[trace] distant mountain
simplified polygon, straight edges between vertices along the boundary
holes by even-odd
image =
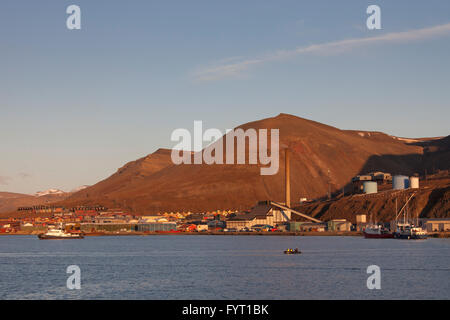
[[[39,191],[33,195],[5,192],[0,192],[0,213],[6,213],[14,211],[19,207],[33,206],[38,205],[49,205],[63,200],[70,196],[72,193],[77,192],[84,189],[89,186],[82,186],[70,192],[65,192],[61,190],[57,189],[51,189],[44,191]]]
[[[14,193],[4,192],[0,192],[0,213],[6,213],[14,211],[19,207],[31,206],[38,205],[47,205],[64,200],[69,196],[69,193],[53,193],[43,194],[45,192],[37,193],[36,195],[31,195]],[[41,194],[38,196],[37,194]]]
[[[449,138],[411,139],[395,137],[379,132],[343,130],[313,121],[286,114],[281,114],[275,117],[248,123],[238,127],[244,129],[280,129],[280,145],[291,149],[291,196],[293,203],[302,197],[310,199],[327,195],[329,183],[332,191],[349,188],[350,179],[357,174],[379,171],[408,175],[441,169],[449,169]],[[166,149],[161,149],[141,159],[128,163],[107,179],[73,194],[62,203],[66,205],[94,205],[99,204],[111,207],[121,207],[136,213],[150,213],[168,211],[205,211],[219,209],[242,209],[251,207],[258,200],[271,199],[277,201],[284,201],[284,153],[280,152],[280,169],[277,175],[269,176],[260,176],[260,165],[173,165],[170,155],[171,151]]]

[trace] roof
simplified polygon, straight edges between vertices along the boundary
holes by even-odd
[[[266,217],[271,209],[272,209],[272,206],[267,204],[259,204],[254,207],[253,208],[249,214],[250,215],[252,215],[256,217]]]
[[[245,221],[257,219],[265,219],[269,214],[269,216],[273,214],[269,213],[272,208],[272,206],[265,203],[263,204],[260,203],[253,207],[250,213],[235,216],[235,217],[228,219],[228,221]]]

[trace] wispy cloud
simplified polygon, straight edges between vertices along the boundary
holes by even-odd
[[[387,33],[383,35],[363,38],[356,38],[311,45],[288,50],[280,50],[254,58],[243,59],[232,62],[224,62],[224,60],[213,65],[199,69],[193,75],[194,79],[201,81],[210,81],[232,76],[239,76],[244,71],[251,67],[274,61],[279,61],[297,56],[305,54],[328,55],[333,55],[345,52],[360,47],[371,45],[387,43],[404,43],[418,41],[450,34],[450,23],[427,28],[411,30],[410,31]]]
[[[33,176],[30,174],[25,172],[21,172],[18,174],[20,178],[25,179],[31,178]]]
[[[0,176],[0,185],[8,185],[11,179],[10,177],[4,176]]]

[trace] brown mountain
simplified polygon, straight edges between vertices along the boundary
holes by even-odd
[[[258,200],[271,199],[277,201],[284,201],[284,154],[280,152],[280,168],[277,174],[272,176],[261,176],[259,165],[174,165],[171,161],[170,150],[160,149],[146,157],[127,164],[110,177],[92,186],[74,194],[62,203],[67,206],[74,205],[94,205],[99,204],[110,207],[121,207],[138,214],[172,211],[208,211],[218,209],[242,209],[251,207]],[[327,193],[329,180],[333,192],[347,186],[354,175],[375,171],[383,171],[395,174],[408,174],[430,172],[434,169],[448,169],[449,163],[441,159],[449,159],[449,138],[441,139],[404,139],[390,136],[380,132],[342,130],[316,122],[285,114],[281,114],[275,117],[244,124],[239,128],[270,129],[280,129],[280,145],[291,149],[291,198],[295,203],[300,197],[315,198],[323,196]]]

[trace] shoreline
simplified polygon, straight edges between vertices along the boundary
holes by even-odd
[[[165,236],[163,235],[174,236],[178,235],[187,236],[315,236],[319,237],[340,236],[344,236],[363,237],[363,232],[175,232],[171,233],[155,232],[126,232],[114,233],[104,232],[106,233],[85,234],[85,237],[119,236]],[[434,232],[428,234],[429,238],[450,238],[450,232]],[[37,236],[39,233],[21,232],[14,233],[0,233],[0,236],[15,236],[32,235]]]
[[[195,236],[256,236],[363,236],[362,232],[211,232],[206,232],[121,232],[117,233],[113,232],[100,232],[92,234],[85,233],[85,237],[117,236],[162,236],[167,235],[174,236],[172,235]],[[34,235],[36,236],[40,233],[26,232],[17,232],[15,233],[0,233],[0,236],[4,236],[27,235]]]

